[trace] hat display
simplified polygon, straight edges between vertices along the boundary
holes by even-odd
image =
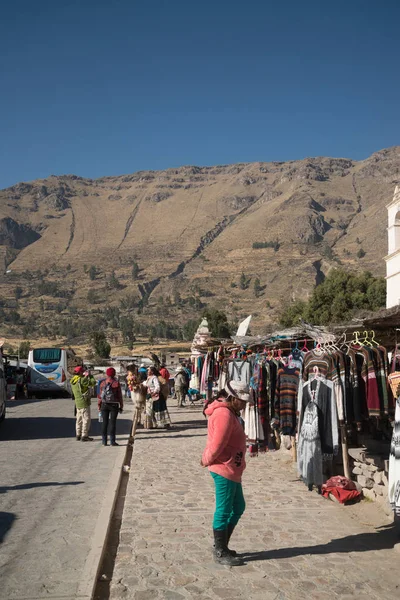
[[[249,391],[249,387],[243,382],[236,381],[232,380],[234,381],[227,382],[225,387],[225,391],[231,396],[245,402],[251,402],[251,399]]]

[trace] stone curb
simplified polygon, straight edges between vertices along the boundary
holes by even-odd
[[[123,474],[124,474],[123,467],[128,453],[130,432],[126,434],[127,438],[127,445],[118,449],[115,461],[105,494],[92,539],[91,548],[87,557],[81,577],[81,582],[76,593],[75,598],[82,600],[92,600],[94,595],[100,573],[100,569],[104,556],[106,548],[106,543],[109,535],[112,515],[113,515]],[[124,410],[124,415],[131,419],[133,415],[133,405],[125,403]]]

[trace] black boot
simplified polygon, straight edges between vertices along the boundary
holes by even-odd
[[[229,549],[228,544],[229,546],[229,541],[233,532],[234,528],[235,530],[235,525],[228,525],[227,534],[227,545],[229,554],[234,557],[238,556],[237,552],[234,550]],[[214,553],[215,551],[215,543],[214,545]]]
[[[235,525],[228,524],[227,535],[227,547],[229,544],[229,542],[233,532],[235,528]],[[233,556],[235,557],[237,556],[237,552],[234,550],[228,548],[229,553]]]
[[[242,564],[241,560],[239,558],[232,556],[227,546],[227,530],[217,530],[213,529],[214,537],[214,558],[215,562],[223,565],[232,566],[238,566]]]

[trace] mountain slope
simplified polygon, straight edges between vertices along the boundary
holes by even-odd
[[[18,306],[25,313],[38,311],[38,297],[35,273],[48,270],[45,278],[69,289],[67,305],[61,312],[66,314],[73,307],[83,313],[88,310],[87,293],[92,288],[98,299],[97,306],[117,304],[128,295],[146,300],[142,318],[158,318],[161,305],[164,317],[181,322],[197,313],[199,302],[223,308],[233,317],[255,313],[255,326],[270,322],[291,298],[307,297],[311,289],[332,268],[339,264],[352,269],[369,269],[376,275],[384,275],[384,258],[387,248],[385,205],[391,200],[394,186],[399,180],[400,146],[376,152],[366,160],[358,162],[347,159],[315,158],[298,161],[244,164],[210,167],[185,167],[158,172],[139,172],[131,175],[90,180],[74,176],[52,176],[44,180],[18,184],[0,192],[0,253],[11,274],[1,276],[0,294],[11,305],[15,286],[20,285],[25,290]],[[113,269],[120,283],[121,289],[106,289],[105,284]],[[91,264],[100,272],[93,282],[85,272]],[[249,283],[246,290],[239,289],[239,281],[242,271]],[[136,262],[141,270],[137,279],[131,278],[132,265]],[[254,249],[252,244],[263,242],[272,247]],[[256,294],[253,285],[258,276],[260,283]]]

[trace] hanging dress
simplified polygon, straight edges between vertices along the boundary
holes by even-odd
[[[308,486],[313,484],[319,486],[324,482],[323,473],[323,461],[331,460],[338,450],[338,427],[337,410],[332,383],[320,378],[308,381],[302,388],[302,402],[300,418],[300,428],[298,444],[298,470],[301,477]]]
[[[400,517],[400,396],[396,399],[395,419],[391,443],[389,461],[388,486],[388,491],[389,501],[396,515]]]

